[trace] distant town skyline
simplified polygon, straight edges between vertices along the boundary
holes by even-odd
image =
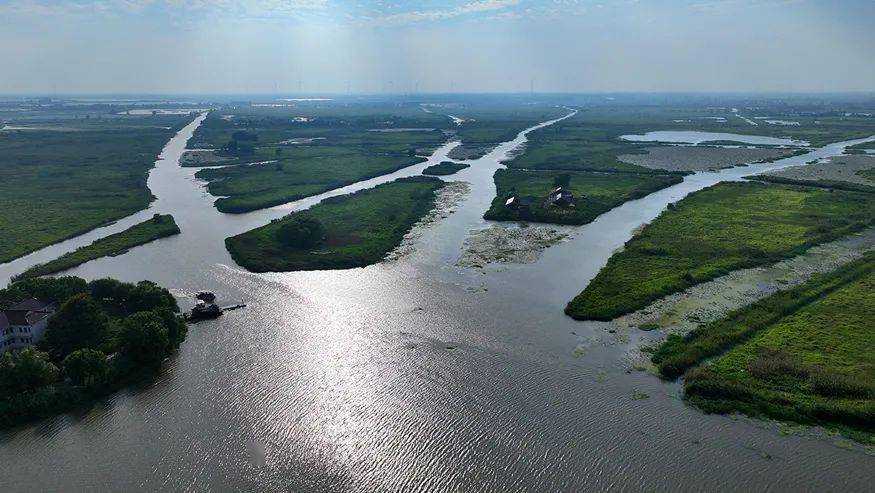
[[[833,2],[822,0],[625,0],[606,2],[582,0],[476,0],[391,2],[351,0],[260,0],[237,2],[222,0],[140,0],[78,1],[11,0],[0,2],[0,55],[5,62],[0,93],[336,93],[563,92],[826,92],[875,90],[875,65],[870,61],[875,44],[875,2],[860,0]]]

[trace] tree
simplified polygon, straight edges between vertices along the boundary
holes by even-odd
[[[65,359],[63,363],[64,373],[76,384],[91,387],[100,385],[104,383],[108,380],[110,368],[105,355],[100,351],[89,349],[81,349],[71,353]]]
[[[150,281],[141,281],[128,293],[127,302],[128,307],[132,312],[149,311],[163,307],[175,312],[179,310],[177,302],[170,292]]]
[[[122,302],[126,300],[131,290],[135,287],[134,284],[122,282],[111,278],[95,279],[87,284],[93,299],[98,300],[111,299],[117,302]]]
[[[21,351],[0,353],[0,395],[8,397],[24,392],[30,391],[49,384],[57,380],[58,369],[48,361],[48,354],[27,348]]]
[[[7,289],[3,290],[3,294],[0,299],[12,301],[18,301],[28,298],[36,298],[54,301],[58,303],[62,303],[77,294],[88,292],[88,286],[85,280],[74,276],[66,276],[57,278],[31,278],[18,281],[13,284]]]
[[[118,336],[119,348],[121,353],[135,362],[146,366],[157,367],[169,352],[170,344],[167,330],[160,315],[154,312],[138,312],[127,317],[122,323]]]
[[[74,296],[67,300],[49,320],[44,340],[39,345],[51,352],[55,352],[62,356],[66,355],[80,348],[97,348],[107,337],[108,319],[99,306],[89,294],[83,293]]]
[[[254,133],[249,132],[245,130],[238,130],[232,133],[232,139],[235,141],[258,141],[258,135]]]
[[[570,182],[571,178],[570,174],[566,173],[562,173],[554,177],[554,183],[553,181],[555,187],[561,187],[565,188],[569,187]]]
[[[319,220],[310,216],[304,215],[295,215],[281,225],[277,232],[277,237],[280,242],[288,246],[296,248],[311,248],[319,245],[323,242],[325,234],[324,228]]]
[[[159,308],[153,312],[160,317],[163,325],[167,332],[169,345],[170,349],[176,349],[184,340],[187,334],[187,325],[183,319],[166,308]]]

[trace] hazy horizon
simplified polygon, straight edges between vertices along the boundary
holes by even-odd
[[[422,0],[401,5],[388,1],[320,0],[254,0],[249,2],[150,0],[71,1],[11,0],[0,3],[0,49],[7,69],[0,83],[0,94],[89,94],[464,93],[744,92],[866,92],[875,90],[875,65],[870,62],[875,40],[875,3],[859,0],[837,3],[820,0],[688,0],[669,2],[638,0],[603,2],[580,0]]]

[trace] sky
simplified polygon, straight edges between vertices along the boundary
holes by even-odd
[[[863,0],[285,0],[0,0],[0,93],[154,93],[299,93],[562,92],[750,92],[770,91],[789,92],[875,91],[875,0]]]

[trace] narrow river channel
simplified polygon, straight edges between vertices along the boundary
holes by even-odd
[[[867,490],[875,479],[872,457],[813,438],[784,435],[750,420],[700,414],[680,401],[679,384],[662,382],[648,374],[626,372],[620,359],[633,341],[610,337],[603,324],[575,322],[561,311],[638,227],[687,194],[722,181],[837,154],[858,140],[835,144],[773,163],[691,175],[679,184],[617,208],[573,232],[571,240],[549,248],[536,263],[473,271],[454,266],[468,231],[488,226],[481,217],[494,195],[493,173],[525,140],[526,131],[450,178],[470,182],[471,190],[453,214],[422,230],[410,255],[359,270],[253,274],[236,267],[224,249],[223,239],[324,199],[409,175],[444,159],[455,143],[444,144],[423,164],[279,207],[240,215],[219,214],[192,169],[176,165],[201,116],[170,141],[148,180],[156,199],[150,209],[107,227],[0,266],[0,282],[21,270],[160,212],[173,214],[184,233],[134,249],[123,256],[92,261],[69,272],[89,279],[110,276],[132,281],[150,278],[184,297],[201,288],[215,291],[223,302],[247,300],[248,308],[191,327],[188,338],[156,384],[116,393],[91,409],[0,433],[3,490],[87,490],[430,491],[739,490],[814,491],[826,489]]]

